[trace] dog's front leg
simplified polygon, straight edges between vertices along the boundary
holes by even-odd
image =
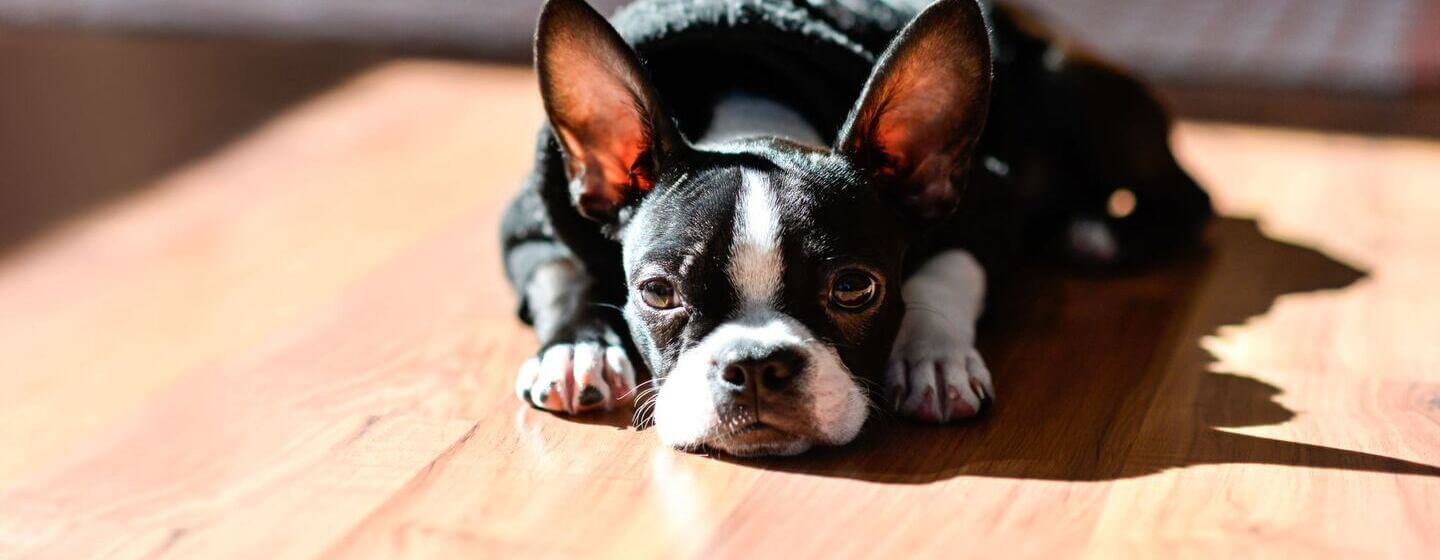
[[[559,259],[538,266],[523,289],[541,346],[537,355],[523,364],[517,376],[516,390],[519,397],[537,407],[551,411],[575,414],[597,410],[609,410],[633,400],[636,374],[626,352],[617,323],[619,313],[592,300],[591,288],[592,280],[579,264],[568,259]]]
[[[904,416],[927,422],[947,422],[974,416],[994,393],[990,372],[974,347],[975,325],[983,306],[985,285],[984,270],[968,251],[953,249],[934,255],[906,280],[902,288],[906,309],[892,352],[886,375],[887,404]]]

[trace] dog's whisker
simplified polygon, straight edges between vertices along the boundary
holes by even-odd
[[[621,399],[626,398],[634,394],[638,400],[641,397],[645,394],[645,389],[647,385],[654,385],[658,379],[653,378],[637,385],[619,397]]]

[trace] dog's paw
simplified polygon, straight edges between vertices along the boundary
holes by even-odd
[[[942,423],[969,418],[979,413],[985,405],[993,399],[994,392],[990,373],[979,353],[972,347],[966,344],[954,346],[907,345],[896,348],[886,372],[886,400],[893,410],[906,417],[925,422]]]
[[[610,410],[633,401],[636,383],[634,369],[623,347],[599,342],[584,342],[569,344],[554,344],[545,349],[540,355],[530,359],[521,366],[516,383],[517,396],[536,407],[554,412],[576,414],[601,410]]]

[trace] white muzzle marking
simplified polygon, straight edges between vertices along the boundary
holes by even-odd
[[[867,399],[833,348],[815,339],[805,327],[789,317],[774,315],[759,325],[732,322],[719,327],[694,348],[682,354],[659,391],[655,407],[655,427],[662,442],[675,448],[692,449],[707,444],[724,449],[723,442],[713,440],[730,427],[722,425],[712,379],[716,359],[732,348],[759,345],[767,347],[788,346],[802,349],[809,365],[799,389],[801,406],[808,410],[813,434],[795,434],[808,439],[776,454],[792,454],[802,452],[814,444],[839,445],[847,443],[857,435],[867,416]]]

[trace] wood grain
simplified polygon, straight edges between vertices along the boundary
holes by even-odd
[[[534,350],[534,340],[512,317],[513,301],[500,276],[495,238],[499,211],[525,171],[540,110],[527,72],[407,61],[383,67],[288,115],[225,151],[0,262],[0,488],[0,558],[146,557],[335,558],[570,556],[640,557],[788,555],[862,557],[885,556],[1422,556],[1440,546],[1440,306],[1431,280],[1440,262],[1440,143],[1195,124],[1179,129],[1176,146],[1228,216],[1213,226],[1206,247],[1147,273],[1111,279],[1079,277],[1037,266],[1010,285],[981,336],[996,374],[1000,404],[986,419],[953,427],[914,426],[882,414],[854,445],[787,460],[743,461],[683,454],[658,447],[652,433],[626,428],[625,416],[569,420],[531,410],[511,396],[512,371]]]

